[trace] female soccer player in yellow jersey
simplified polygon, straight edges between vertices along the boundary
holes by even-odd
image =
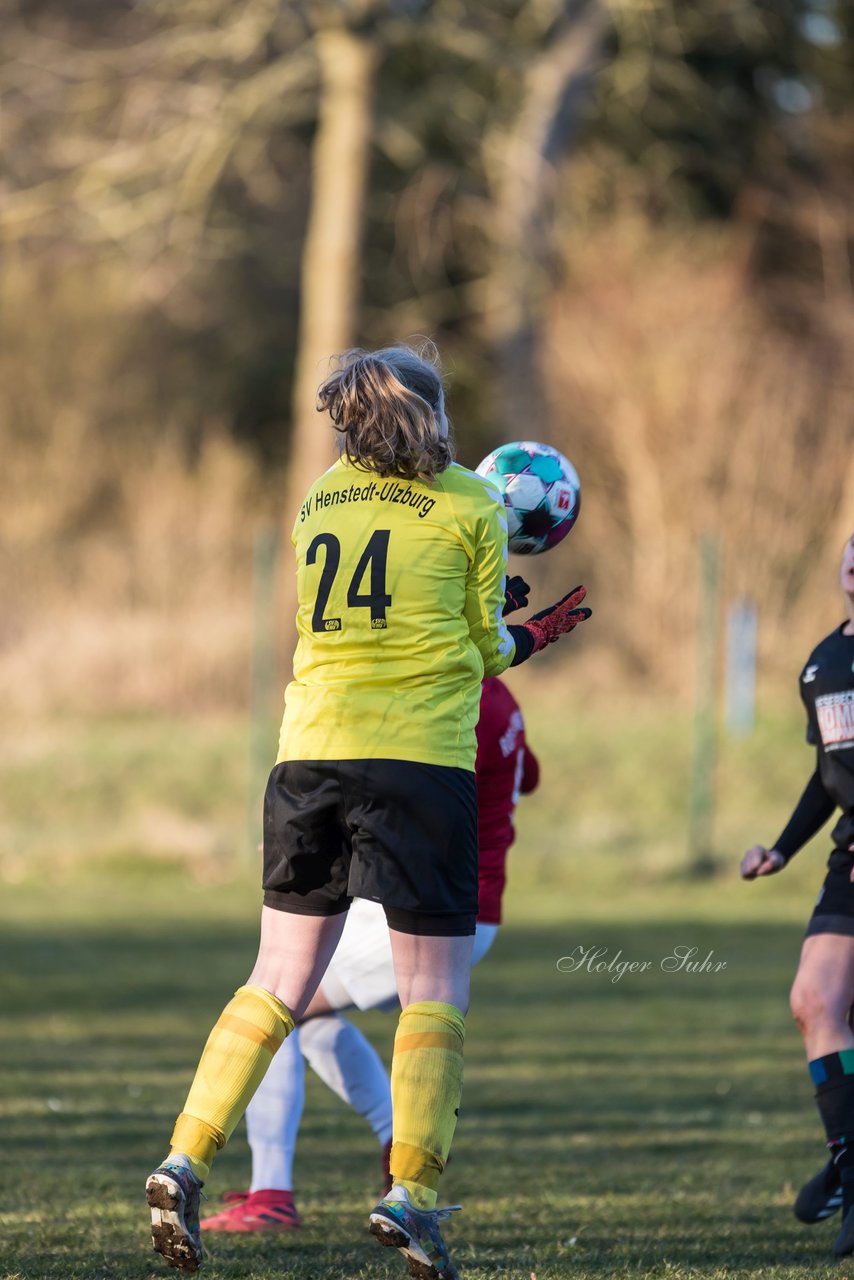
[[[286,691],[278,761],[270,777],[264,801],[264,893],[259,951],[253,972],[222,1012],[205,1046],[166,1160],[146,1181],[154,1247],[173,1267],[194,1272],[203,1258],[198,1216],[199,1192],[216,1152],[230,1136],[281,1043],[302,1016],[336,948],[352,896],[382,903],[388,922],[401,1010],[392,1059],[393,1143],[390,1163],[393,1187],[370,1215],[370,1230],[380,1243],[398,1247],[420,1280],[457,1280],[437,1223],[450,1211],[436,1209],[438,1183],[450,1148],[461,1094],[464,1026],[478,898],[477,812],[474,769],[481,680],[525,660],[587,618],[582,587],[518,627],[504,624],[507,535],[502,498],[489,482],[453,462],[441,377],[431,347],[347,352],[320,388],[318,408],[329,413],[340,438],[340,459],[313,485],[300,508],[292,535],[297,557],[299,638],[292,681]]]

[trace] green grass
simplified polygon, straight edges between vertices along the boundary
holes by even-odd
[[[466,1206],[447,1234],[466,1280],[708,1276],[847,1277],[849,1267],[828,1257],[834,1225],[803,1229],[789,1213],[792,1187],[818,1167],[824,1152],[797,1036],[785,1000],[805,918],[821,875],[822,849],[807,851],[784,875],[761,885],[741,885],[733,868],[747,842],[775,834],[810,764],[797,720],[765,725],[747,743],[729,747],[720,764],[719,875],[697,882],[684,875],[685,721],[642,708],[622,723],[593,711],[561,718],[543,704],[530,709],[531,734],[546,767],[543,793],[522,807],[505,928],[487,962],[475,973],[462,1116],[442,1196]],[[5,1280],[119,1280],[169,1274],[149,1250],[141,1182],[161,1156],[203,1040],[226,997],[244,979],[254,954],[258,893],[245,846],[246,750],[239,724],[145,721],[59,725],[21,740],[0,775],[0,843],[7,875],[0,894],[4,1027],[0,1077],[0,1276]],[[378,1174],[377,1150],[364,1124],[311,1077],[296,1169],[297,1196],[307,1226],[291,1238],[211,1238],[207,1276],[268,1280],[406,1276],[400,1259],[376,1248],[364,1229]],[[199,822],[208,834],[208,853],[164,840],[155,859],[138,833],[146,809]],[[560,972],[556,963],[582,946],[651,965],[644,973]],[[240,1132],[220,1158],[208,1187],[212,1195],[247,1182],[248,1152]],[[660,963],[679,945],[727,963],[718,973],[663,972]],[[394,1019],[375,1013],[358,1020],[387,1057]],[[36,778],[39,772],[63,802],[46,812]]]

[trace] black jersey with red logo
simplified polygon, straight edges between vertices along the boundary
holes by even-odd
[[[817,747],[817,771],[824,790],[835,805],[842,809],[842,815],[832,832],[832,838],[837,847],[847,851],[854,842],[854,636],[846,635],[843,624],[821,642],[812,652],[800,676],[800,691],[808,716],[807,740]]]

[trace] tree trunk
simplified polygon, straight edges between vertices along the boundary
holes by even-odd
[[[590,0],[578,11],[568,13],[548,47],[531,63],[517,124],[508,139],[502,129],[487,143],[495,157],[486,157],[494,174],[492,184],[496,199],[494,268],[487,293],[487,330],[496,365],[496,405],[498,433],[505,439],[546,436],[547,407],[536,356],[542,348],[540,333],[543,295],[553,279],[552,235],[555,168],[579,129],[583,105],[592,82],[609,19],[599,0]]]
[[[307,488],[335,460],[334,434],[327,418],[316,412],[316,390],[326,373],[329,358],[354,344],[360,278],[363,207],[371,145],[375,44],[339,26],[319,31],[315,38],[321,81],[317,129],[312,153],[313,185],[302,260],[301,311],[293,399],[291,451],[284,510],[283,599],[284,636],[283,657],[289,666],[295,640],[296,582],[290,535],[296,514]]]

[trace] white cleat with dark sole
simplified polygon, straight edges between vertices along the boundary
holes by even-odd
[[[370,1215],[369,1230],[380,1245],[396,1248],[407,1258],[410,1276],[415,1280],[459,1280],[458,1272],[451,1261],[437,1224],[460,1209],[459,1204],[430,1211],[418,1209],[410,1203],[406,1189],[396,1186],[378,1203]]]
[[[202,1184],[188,1168],[166,1162],[152,1173],[146,1181],[146,1197],[151,1213],[151,1230],[153,1247],[164,1259],[168,1265],[188,1273],[197,1271],[204,1258],[199,1221],[199,1209]]]

